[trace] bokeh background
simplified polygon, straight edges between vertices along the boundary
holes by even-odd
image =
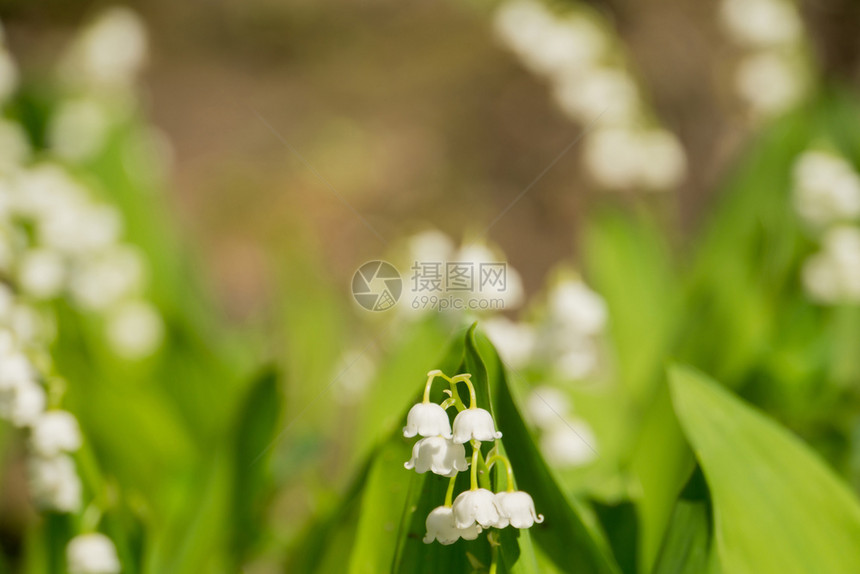
[[[87,323],[60,304],[56,363],[69,379],[68,406],[80,419],[104,504],[106,530],[115,537],[124,564],[140,560],[142,572],[278,572],[313,535],[318,522],[330,516],[376,446],[400,421],[403,410],[463,317],[410,321],[358,309],[349,291],[354,272],[365,261],[383,258],[406,263],[410,238],[432,227],[460,242],[486,241],[522,276],[524,312],[509,308],[502,317],[541,323],[553,286],[577,269],[607,302],[610,323],[599,361],[615,365],[596,378],[606,392],[576,388],[574,402],[601,444],[598,463],[561,473],[569,491],[611,506],[629,498],[642,453],[632,446],[668,401],[659,371],[676,357],[706,370],[806,440],[846,482],[860,488],[859,368],[847,366],[856,340],[856,306],[823,308],[803,297],[800,267],[816,243],[791,210],[791,164],[800,153],[830,137],[856,167],[860,152],[851,129],[860,81],[860,5],[850,0],[806,1],[797,6],[804,32],[789,56],[800,63],[807,92],[781,110],[755,114],[737,88],[737,71],[751,50],[726,30],[723,3],[668,0],[548,3],[555,11],[581,11],[611,39],[611,58],[629,73],[648,112],[645,124],[673,135],[669,156],[681,150],[681,166],[665,190],[607,189],[585,158],[588,136],[615,120],[599,113],[574,118],[555,100],[553,80],[523,64],[493,18],[499,3],[367,0],[335,1],[209,0],[183,3],[156,0],[131,4],[148,31],[147,62],[135,89],[138,104],[129,125],[147,128],[152,179],[139,190],[114,172],[111,153],[81,170],[91,170],[123,213],[131,241],[141,245],[151,266],[149,294],[165,318],[166,339],[156,357],[126,364],[98,347]],[[113,2],[0,0],[5,47],[17,61],[26,94],[11,115],[25,118],[37,147],[51,110],[55,67],[74,37]],[[0,574],[34,554],[48,555],[71,526],[49,526],[34,551],[30,533],[43,527],[28,499],[24,440],[6,437],[0,510]],[[513,384],[523,392],[550,375],[531,364]],[[649,531],[642,542],[652,555],[627,560],[647,567],[661,538]],[[761,93],[785,79],[778,71],[752,87]],[[689,475],[664,479],[675,496]],[[243,507],[241,489],[258,494],[250,508]],[[208,556],[213,544],[226,541],[225,549]]]

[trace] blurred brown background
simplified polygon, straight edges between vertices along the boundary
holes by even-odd
[[[259,297],[267,281],[263,254],[287,241],[310,241],[325,254],[334,278],[346,282],[358,263],[383,254],[386,247],[337,196],[341,195],[389,242],[423,224],[431,224],[458,236],[465,230],[480,233],[582,131],[554,108],[545,85],[522,68],[493,36],[489,15],[493,5],[476,2],[361,0],[338,2],[251,0],[173,2],[160,0],[132,5],[150,26],[152,59],[146,79],[151,119],[169,135],[175,152],[171,198],[187,238],[203,252],[238,314]],[[667,127],[679,135],[689,155],[690,176],[680,192],[678,213],[690,230],[718,190],[720,175],[744,141],[744,117],[726,82],[735,55],[716,25],[717,2],[629,1],[591,3],[615,22],[644,88]],[[500,244],[533,290],[556,261],[573,254],[576,223],[593,198],[573,147],[490,231],[491,239]],[[51,65],[70,34],[107,2],[3,0],[0,11],[11,49],[29,74]],[[857,55],[860,50],[860,3],[846,0],[803,3],[818,57],[829,75],[853,82],[858,76]]]

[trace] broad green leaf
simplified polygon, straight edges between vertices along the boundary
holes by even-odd
[[[513,465],[518,488],[527,491],[532,495],[538,512],[545,514],[545,521],[530,529],[529,535],[545,556],[552,560],[562,572],[616,573],[620,571],[613,559],[607,542],[594,516],[589,514],[582,506],[564,493],[552,471],[545,462],[526,426],[506,378],[504,367],[492,346],[486,338],[481,338],[481,348],[494,395],[493,404],[498,427],[503,433],[502,441]]]
[[[719,571],[713,546],[712,509],[707,485],[700,469],[696,468],[687,485],[676,502],[657,561],[651,574],[701,574],[707,572],[714,574]]]
[[[860,505],[854,494],[797,438],[702,375],[688,368],[676,367],[670,371],[670,384],[675,408],[682,426],[705,475],[712,496],[717,547],[722,570],[735,574],[782,574],[818,572],[843,574],[860,573]]]
[[[252,385],[238,416],[236,434],[232,520],[234,524],[233,532],[234,556],[237,561],[236,568],[240,566],[253,544],[261,535],[268,498],[267,485],[271,478],[268,465],[282,410],[281,394],[278,385],[278,374],[272,370],[266,370]]]

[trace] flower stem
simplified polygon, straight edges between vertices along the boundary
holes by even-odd
[[[492,454],[486,462],[488,469],[492,467],[497,461],[503,462],[506,468],[506,474],[507,492],[514,492],[514,483],[512,466],[509,460],[506,456],[499,454]]]
[[[477,477],[478,465],[478,457],[480,453],[480,441],[472,440],[471,444],[473,449],[471,465],[471,479],[470,490],[474,491],[478,489],[478,481]]]
[[[470,409],[476,409],[477,405],[476,394],[474,386],[470,380],[472,374],[460,374],[451,379],[451,383],[454,384],[458,382],[464,382],[467,386],[469,390],[470,396]]]
[[[429,397],[430,395],[430,391],[433,380],[438,376],[441,376],[447,379],[443,373],[439,370],[433,370],[428,373],[428,379],[425,386],[423,397],[423,403],[428,404],[430,401]]]
[[[457,474],[456,474],[450,478],[449,483],[447,490],[445,499],[444,506],[450,508],[452,505],[454,487],[455,485]]]

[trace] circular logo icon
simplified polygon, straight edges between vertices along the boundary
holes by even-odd
[[[402,279],[397,269],[390,263],[383,261],[371,261],[362,265],[354,274],[352,282],[352,292],[356,302],[364,308],[371,311],[381,311],[388,310],[396,304],[402,294]]]

